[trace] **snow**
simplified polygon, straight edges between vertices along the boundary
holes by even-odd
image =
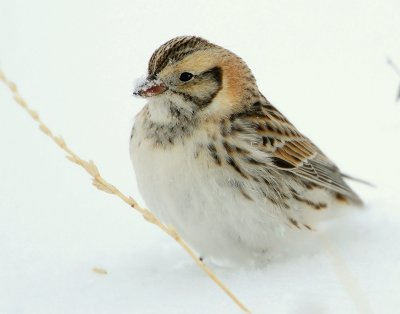
[[[149,82],[147,82],[146,76],[147,75],[142,75],[134,80],[133,89],[133,93],[138,92],[140,88],[144,88],[143,87],[146,83],[148,83],[148,87],[153,87],[151,86],[150,86]]]
[[[400,67],[400,43],[398,33],[399,1],[254,1],[249,3],[222,1],[84,1],[15,0],[0,2],[0,66],[11,79],[16,81],[23,96],[57,134],[62,134],[68,144],[84,158],[94,160],[105,178],[143,203],[136,186],[128,151],[128,141],[133,118],[145,102],[132,96],[132,81],[146,72],[148,58],[158,46],[175,36],[189,34],[198,35],[232,50],[244,59],[253,70],[263,93],[301,130],[310,137],[347,173],[373,182],[377,187],[373,189],[357,184],[352,185],[366,203],[365,210],[351,209],[341,217],[319,226],[317,231],[286,247],[263,268],[223,268],[210,265],[220,277],[254,313],[397,313],[400,306],[400,209],[399,164],[400,102],[395,103],[400,79],[387,63],[388,57]],[[241,313],[238,309],[194,264],[174,242],[115,197],[100,192],[93,188],[86,173],[66,160],[60,150],[39,132],[32,120],[15,105],[7,89],[0,86],[0,222],[0,313]],[[106,269],[107,274],[100,274],[92,268]]]

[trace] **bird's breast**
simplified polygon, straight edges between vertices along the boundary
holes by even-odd
[[[246,194],[244,190],[248,181],[231,165],[227,165],[219,151],[218,138],[214,139],[210,131],[197,129],[183,141],[177,141],[170,145],[165,146],[156,144],[153,138],[147,137],[141,121],[136,121],[130,146],[130,150],[139,189],[148,207],[165,223],[174,227],[181,235],[185,239],[202,253],[208,253],[216,256],[221,254],[225,256],[240,254],[249,255],[248,250],[263,250],[267,244],[263,239],[270,239],[272,234],[281,234],[281,226],[278,222],[280,218],[273,209],[265,208],[265,201]]]

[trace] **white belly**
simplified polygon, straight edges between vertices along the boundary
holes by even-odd
[[[254,254],[259,254],[266,250],[281,237],[286,227],[279,213],[264,200],[251,201],[243,197],[238,191],[228,184],[231,179],[225,168],[216,166],[210,159],[201,154],[196,159],[194,153],[199,142],[186,140],[184,144],[175,144],[172,149],[154,148],[152,141],[143,139],[139,130],[133,136],[130,149],[139,189],[149,208],[165,223],[173,226],[184,239],[196,249],[201,256],[240,261],[244,261],[253,258]]]

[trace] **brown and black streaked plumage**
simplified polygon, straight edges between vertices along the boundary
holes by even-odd
[[[134,94],[148,98],[148,103],[136,119],[131,142],[131,153],[140,189],[150,207],[167,223],[171,224],[193,245],[205,254],[223,257],[231,257],[264,251],[286,227],[298,229],[311,229],[308,218],[321,212],[339,201],[360,204],[361,200],[346,183],[338,167],[328,158],[262,95],[250,70],[242,59],[231,52],[198,37],[184,36],[170,40],[155,51],[149,62],[147,79],[136,88]]]

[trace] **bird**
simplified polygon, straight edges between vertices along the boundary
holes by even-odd
[[[263,256],[295,230],[302,233],[314,229],[311,223],[324,211],[334,211],[337,205],[362,205],[362,201],[344,180],[350,177],[345,174],[307,137],[300,132],[260,91],[251,70],[243,60],[232,52],[197,36],[179,36],[164,43],[153,53],[149,61],[147,75],[136,84],[133,94],[146,99],[147,103],[135,118],[130,139],[130,153],[139,190],[147,205],[163,223],[174,228],[186,242],[190,244],[202,258],[243,263],[251,262]]]

